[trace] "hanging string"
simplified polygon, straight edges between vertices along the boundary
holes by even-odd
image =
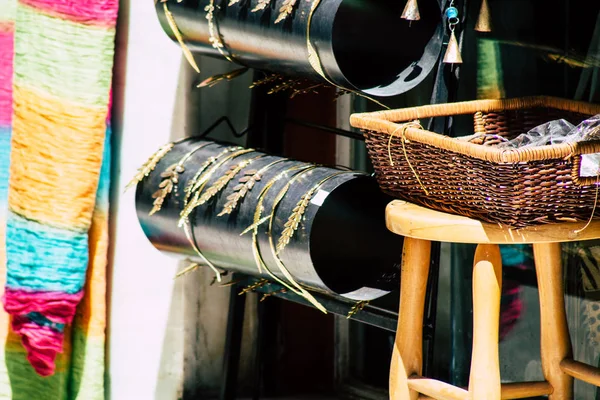
[[[445,14],[448,21],[448,28],[450,31],[450,37],[447,45],[447,49],[444,56],[443,62],[451,64],[458,64],[462,63],[462,59],[457,39],[455,33],[455,29],[459,22],[458,15],[458,9],[454,5],[454,0],[451,0],[449,7],[446,9]]]
[[[408,122],[400,125],[397,129],[392,132],[388,141],[388,149],[387,147],[389,161],[391,166],[395,166],[394,165],[393,159],[391,151],[391,147],[394,136],[399,130],[402,130],[401,139],[401,143],[405,160],[410,169],[421,188],[427,196],[429,193],[424,185],[415,169],[412,165],[408,157],[408,154],[404,143],[408,140],[405,136],[406,131],[409,127],[413,127],[423,129],[418,120]]]
[[[597,173],[595,187],[596,185],[595,198],[595,199],[593,207],[592,212],[589,219],[584,227],[580,229],[573,231],[576,237],[578,235],[586,229],[588,228],[592,221],[593,220],[597,205],[598,201],[599,192],[600,180],[600,169],[598,169]]]

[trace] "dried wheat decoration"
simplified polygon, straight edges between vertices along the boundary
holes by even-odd
[[[227,197],[227,201],[222,210],[217,216],[221,216],[232,213],[245,196],[250,192],[257,182],[261,180],[263,175],[269,168],[282,162],[289,161],[286,159],[280,159],[268,164],[259,170],[249,170],[245,171],[242,177],[238,180],[238,184],[233,189],[234,192]]]
[[[209,187],[194,203],[194,207],[202,205],[206,203],[226,187],[226,186],[241,170],[249,165],[254,161],[265,156],[261,155],[251,159],[244,160],[235,165],[231,166],[228,171]]]
[[[225,163],[241,155],[254,151],[254,149],[241,149],[228,155],[213,165],[204,173],[200,175],[190,188],[189,192],[188,201],[184,203],[184,207],[180,214],[179,226],[182,226],[186,221],[191,213],[198,205],[198,201],[205,186],[210,178],[218,169],[221,166]]]
[[[306,209],[310,202],[313,196],[322,185],[328,180],[337,176],[349,172],[338,172],[323,179],[302,195],[300,199],[292,211],[292,213],[284,225],[284,229],[278,241],[276,248],[276,253],[279,254],[290,241],[298,227]]]
[[[164,170],[160,175],[163,179],[159,185],[159,188],[153,195],[154,200],[153,207],[149,213],[149,215],[153,215],[161,209],[164,202],[168,195],[177,191],[177,186],[179,179],[179,175],[185,171],[184,163],[197,151],[205,147],[211,143],[209,142],[200,145],[186,153],[179,162],[171,165]]]
[[[174,147],[174,143],[169,143],[162,146],[152,155],[148,159],[137,171],[135,175],[125,187],[125,190],[135,186],[145,178],[153,171],[160,160]]]

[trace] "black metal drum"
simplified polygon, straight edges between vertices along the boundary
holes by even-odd
[[[253,160],[230,181],[223,190],[208,202],[197,207],[189,216],[193,239],[204,256],[218,267],[270,279],[265,271],[259,272],[253,249],[252,233],[240,234],[254,222],[259,195],[268,184],[272,185],[263,197],[264,216],[269,215],[278,196],[287,183],[293,181],[275,209],[272,222],[260,224],[256,238],[259,250],[266,265],[279,279],[287,280],[279,270],[270,246],[269,234],[275,242],[282,236],[286,223],[303,196],[321,182],[307,203],[298,226],[289,243],[279,254],[280,259],[297,282],[310,289],[355,300],[367,300],[379,297],[398,287],[399,266],[403,239],[389,232],[385,225],[384,210],[390,199],[380,191],[374,179],[362,173],[333,169],[280,158],[255,151],[251,151],[221,164],[207,182],[207,188],[229,171],[231,167],[245,160]],[[190,240],[178,225],[185,195],[184,191],[200,166],[208,159],[222,153],[229,145],[192,139],[178,143],[137,187],[136,206],[139,220],[146,235],[157,249],[175,254],[182,258],[199,259]],[[209,143],[191,155],[184,165],[185,169],[179,176],[176,190],[166,198],[161,210],[150,216],[149,212],[153,206],[153,195],[164,178],[160,175],[169,166],[175,164],[190,151],[204,143]],[[232,213],[218,216],[246,171],[263,169],[270,165],[262,174],[261,178],[239,203]],[[277,180],[273,179],[295,168],[296,172]]]
[[[314,12],[310,26],[310,38],[320,60],[325,75],[335,84],[348,89],[357,90],[372,96],[392,96],[406,92],[422,82],[435,66],[441,51],[444,29],[440,0],[419,0],[421,19],[411,23],[400,18],[404,4],[395,0],[323,0]],[[272,0],[270,5],[264,10],[252,12],[259,0],[242,0],[232,6],[228,5],[229,0],[215,0],[214,25],[224,44],[223,51],[238,64],[262,70],[276,72],[286,75],[322,79],[308,61],[307,34],[307,23],[312,1],[297,0],[291,15],[282,22],[275,24],[283,0]],[[211,44],[205,8],[212,0],[184,0],[180,2],[168,1],[168,7],[186,44],[192,51],[207,55],[223,57]],[[156,8],[161,25],[167,34],[174,40],[174,35],[168,24],[162,3],[157,1]]]

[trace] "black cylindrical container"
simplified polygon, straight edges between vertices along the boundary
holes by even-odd
[[[441,51],[444,28],[440,4],[443,0],[418,0],[421,17],[419,21],[410,22],[399,18],[404,4],[396,0],[322,0],[313,15],[310,30],[311,43],[315,48],[326,76],[334,83],[345,88],[376,96],[393,96],[407,91],[422,82],[434,67]],[[254,68],[288,75],[322,79],[308,61],[307,36],[307,23],[312,1],[297,0],[292,14],[282,22],[274,24],[284,0],[271,0],[271,5],[259,12],[252,12],[259,0],[242,0],[229,7],[229,0],[214,0],[215,8],[214,15],[215,26],[224,44],[223,51],[237,63]],[[182,2],[168,1],[168,7],[187,46],[192,50],[206,55],[221,56],[211,43],[205,8],[212,0],[183,0]],[[156,8],[163,29],[174,40],[174,35],[168,24],[162,3],[157,1]]]
[[[379,297],[398,287],[399,265],[403,239],[386,230],[384,211],[389,198],[381,193],[374,179],[358,172],[347,172],[325,167],[317,167],[302,173],[294,181],[276,209],[272,226],[272,236],[275,243],[281,235],[286,222],[302,196],[326,178],[332,176],[315,191],[290,242],[278,255],[296,281],[311,289],[356,300],[365,300]],[[218,267],[247,274],[269,278],[265,272],[259,273],[253,253],[252,234],[239,235],[253,223],[259,194],[274,177],[293,167],[310,166],[310,164],[287,160],[272,165],[241,202],[232,214],[217,217],[246,170],[257,170],[281,158],[253,151],[228,161],[221,165],[210,178],[206,188],[227,172],[232,165],[260,156],[236,175],[218,195],[208,202],[198,207],[189,217],[197,245],[205,257]],[[198,169],[206,160],[219,154],[229,146],[212,142],[194,153],[184,164],[185,171],[180,174],[176,191],[167,197],[160,211],[151,216],[153,197],[162,179],[161,174],[168,166],[175,164],[191,150],[206,142],[193,138],[177,144],[138,186],[136,196],[136,205],[139,221],[149,240],[160,250],[191,259],[199,259],[183,229],[178,226],[185,188]],[[259,248],[265,263],[276,276],[285,280],[276,263],[269,244],[268,223],[260,225],[257,237]],[[275,182],[264,197],[264,216],[269,215],[277,196],[293,174]]]

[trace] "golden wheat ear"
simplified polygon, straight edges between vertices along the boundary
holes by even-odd
[[[280,12],[277,18],[274,22],[276,24],[284,20],[289,16],[290,16],[297,1],[298,0],[285,0],[282,5],[279,11]]]

